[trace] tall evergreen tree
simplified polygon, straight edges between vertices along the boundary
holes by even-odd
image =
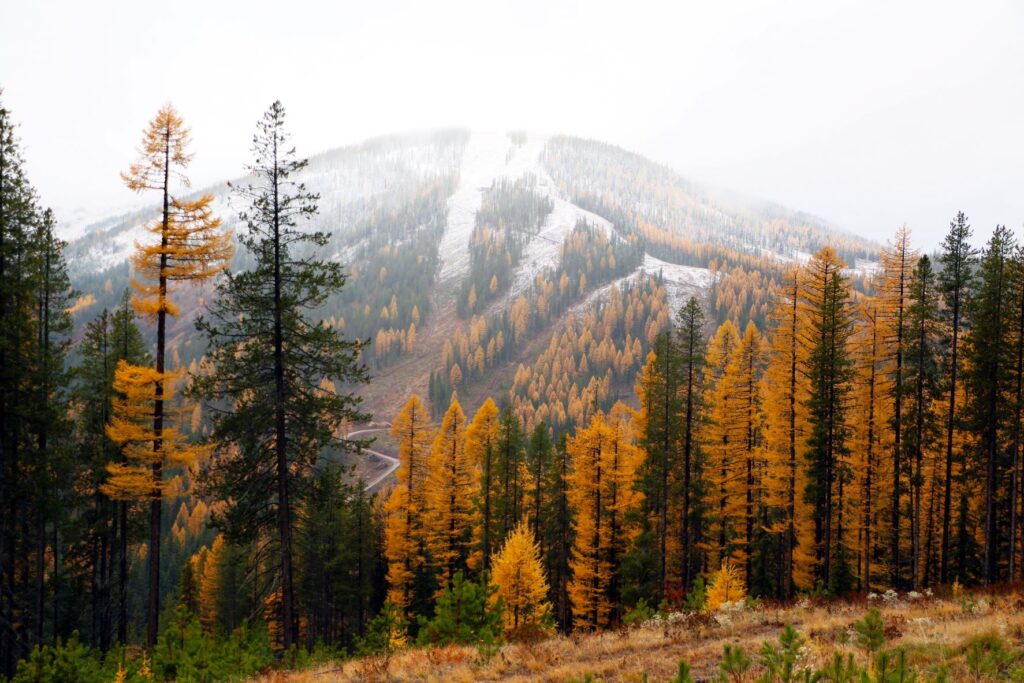
[[[915,267],[909,286],[909,304],[906,315],[907,327],[905,367],[903,377],[906,386],[901,393],[906,397],[907,410],[904,415],[905,459],[909,471],[910,493],[910,505],[912,588],[918,590],[924,580],[923,560],[926,564],[930,558],[930,547],[927,553],[921,535],[927,533],[929,542],[932,537],[923,520],[925,487],[926,483],[925,456],[932,456],[940,432],[934,407],[941,391],[937,331],[938,302],[935,275],[928,257],[922,256]],[[932,467],[931,474],[934,482],[934,472]]]
[[[498,464],[497,472],[501,487],[501,494],[497,501],[496,511],[501,522],[500,538],[495,539],[495,544],[503,542],[505,538],[518,524],[523,514],[525,467],[524,437],[518,418],[510,406],[506,406],[500,414],[497,447]]]
[[[843,484],[849,475],[848,463],[850,427],[846,414],[852,377],[852,364],[847,351],[853,320],[848,283],[842,272],[844,264],[829,246],[817,253],[808,265],[801,288],[801,309],[804,322],[803,341],[809,348],[806,368],[810,389],[807,405],[810,432],[807,443],[808,481],[806,495],[814,513],[814,543],[818,551],[816,578],[831,589],[848,590],[849,586],[837,583],[849,569],[844,547]]]
[[[303,630],[307,647],[312,648],[318,641],[332,646],[351,646],[362,633],[368,619],[375,594],[376,557],[380,557],[376,529],[377,523],[362,481],[350,479],[348,471],[331,462],[317,472],[310,482],[304,499],[302,519],[296,530],[297,603],[305,626]]]
[[[554,464],[553,459],[553,446],[548,425],[542,421],[536,424],[531,432],[526,455],[526,462],[529,479],[529,497],[527,514],[534,537],[538,543],[543,555],[544,549],[542,531],[544,524],[543,508],[547,497],[545,487],[545,483]]]
[[[701,530],[702,458],[700,448],[704,415],[702,396],[704,368],[706,361],[707,345],[704,331],[705,319],[704,311],[695,297],[690,297],[678,314],[676,327],[683,371],[682,394],[682,446],[680,488],[681,509],[679,513],[680,543],[680,575],[683,586],[688,588],[692,579],[696,574],[698,557],[696,549],[703,541]]]
[[[1011,334],[1013,311],[1012,259],[1014,251],[1013,235],[1003,226],[996,226],[979,263],[977,291],[971,300],[971,327],[966,340],[968,399],[966,418],[969,426],[978,436],[974,476],[984,484],[982,492],[983,554],[981,568],[982,578],[988,583],[1000,578],[1000,558],[1008,541],[1005,525],[1009,522],[1010,469],[1006,464],[1012,436],[1014,351]]]
[[[957,212],[943,243],[939,263],[938,286],[945,304],[940,312],[944,319],[948,332],[943,355],[946,359],[947,408],[945,414],[945,448],[940,579],[941,583],[947,583],[951,541],[954,446],[957,429],[958,395],[961,366],[961,334],[965,327],[965,314],[969,310],[967,305],[973,284],[976,253],[970,242],[972,231],[963,212]]]
[[[678,479],[684,427],[683,412],[685,396],[682,388],[686,379],[679,346],[674,331],[670,329],[660,334],[655,341],[644,368],[638,388],[640,396],[642,429],[640,433],[639,445],[645,450],[646,457],[641,467],[639,484],[643,492],[648,515],[653,519],[656,532],[657,581],[653,598],[656,605],[663,599],[668,578],[667,568],[668,564],[669,509],[673,490],[680,486]]]
[[[315,315],[320,306],[346,282],[340,263],[323,259],[319,252],[329,241],[329,234],[303,230],[303,224],[316,214],[318,197],[294,178],[308,163],[298,158],[285,130],[285,111],[280,102],[274,102],[259,123],[253,141],[254,162],[248,167],[251,183],[234,188],[237,196],[250,204],[239,216],[248,228],[237,239],[255,262],[250,270],[227,274],[217,288],[217,297],[207,315],[196,322],[210,344],[211,373],[196,378],[195,391],[209,398],[214,423],[213,440],[223,446],[206,477],[207,492],[230,503],[214,519],[233,539],[251,539],[264,532],[276,533],[284,645],[287,649],[297,642],[298,628],[294,599],[292,538],[296,508],[323,449],[331,443],[344,451],[354,450],[359,444],[335,437],[338,422],[365,420],[354,393],[324,387],[347,387],[367,381],[367,372],[357,359],[362,343],[346,340],[336,328],[322,325]]]
[[[19,504],[26,454],[27,419],[24,411],[22,390],[28,385],[30,352],[35,330],[33,317],[34,303],[31,264],[31,240],[37,213],[35,193],[24,173],[22,153],[10,112],[0,101],[0,661],[0,674],[13,675],[16,660],[26,654],[29,641],[24,624],[16,617],[26,606],[22,604],[23,590],[17,574],[17,565],[25,545],[22,530],[28,527],[27,506]]]
[[[542,513],[545,523],[542,528],[544,553],[545,573],[549,580],[551,601],[558,625],[563,632],[568,632],[572,626],[571,607],[568,589],[571,576],[570,560],[574,539],[574,517],[569,495],[572,472],[572,465],[568,448],[568,434],[563,432],[558,439],[553,450],[553,461],[544,482],[545,494],[542,499]]]
[[[43,643],[46,617],[48,532],[50,525],[56,532],[66,502],[67,484],[71,472],[68,413],[70,375],[66,367],[66,357],[71,344],[72,321],[68,311],[73,293],[67,273],[63,253],[65,243],[55,237],[55,219],[48,208],[37,219],[33,238],[35,255],[32,277],[35,290],[35,321],[36,333],[29,378],[32,389],[29,399],[30,423],[33,445],[29,467],[32,484],[30,498],[36,515],[33,521],[35,561],[34,642]],[[55,582],[59,575],[53,574],[49,578]]]
[[[1012,458],[1010,497],[1009,552],[1008,577],[1011,581],[1017,578],[1018,570],[1024,563],[1018,564],[1017,547],[1019,542],[1024,553],[1024,539],[1020,538],[1020,522],[1022,489],[1024,472],[1024,455],[1022,451],[1024,447],[1024,379],[1024,246],[1018,246],[1014,254],[1012,265],[1013,296],[1012,332],[1014,349],[1013,354],[1013,381]]]
[[[859,496],[860,516],[858,522],[857,587],[859,591],[870,591],[873,584],[874,561],[883,535],[879,530],[883,517],[884,494],[880,490],[884,485],[881,474],[881,455],[884,451],[886,431],[880,423],[884,413],[883,404],[884,332],[878,299],[870,298],[859,307],[860,325],[853,344],[856,377],[854,418],[857,455],[854,459],[859,482]]]

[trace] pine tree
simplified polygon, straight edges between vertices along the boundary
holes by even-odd
[[[569,593],[571,550],[574,544],[574,516],[569,493],[571,482],[572,465],[568,448],[568,434],[562,433],[553,449],[553,461],[543,484],[545,493],[542,499],[542,515],[545,521],[542,527],[545,568],[545,573],[550,582],[553,611],[559,626],[564,633],[571,628],[571,608]]]
[[[883,389],[884,349],[884,324],[877,299],[872,297],[864,301],[858,309],[860,324],[852,342],[851,356],[855,365],[853,418],[854,426],[854,472],[859,490],[858,503],[859,507],[856,574],[858,578],[858,590],[870,591],[873,584],[873,561],[877,553],[883,519],[884,482],[882,476],[881,454],[885,451],[885,441],[888,431],[883,428],[880,422],[885,414],[883,403],[885,399]]]
[[[971,301],[971,327],[966,340],[968,400],[965,417],[970,428],[977,434],[978,442],[973,462],[977,479],[984,482],[982,497],[983,540],[982,577],[987,583],[999,579],[999,557],[1005,542],[1003,521],[1011,505],[1006,494],[1010,492],[1009,471],[1006,461],[1013,409],[1012,369],[1014,365],[1013,346],[1010,333],[1014,313],[1012,305],[1011,260],[1014,248],[1012,233],[1003,226],[997,226],[982,256],[978,271],[978,287]]]
[[[434,439],[428,466],[426,486],[426,536],[433,563],[439,575],[439,589],[443,590],[451,587],[456,573],[466,571],[471,547],[473,504],[476,483],[473,464],[466,452],[466,419],[457,398],[453,397]]]
[[[48,526],[58,529],[58,516],[64,508],[62,499],[71,473],[71,465],[65,436],[69,433],[68,409],[70,376],[66,368],[66,357],[71,344],[72,321],[67,311],[73,296],[64,261],[63,251],[65,243],[54,236],[55,220],[51,210],[47,209],[37,216],[34,228],[30,277],[35,289],[35,336],[29,368],[29,395],[22,412],[28,416],[32,444],[25,470],[32,484],[24,501],[35,509],[35,519],[31,520],[34,530],[35,573],[34,600],[34,643],[43,642],[46,613],[47,578]]]
[[[398,482],[386,503],[385,554],[388,564],[388,601],[400,610],[406,610],[426,596],[417,596],[415,588],[424,578],[427,549],[423,516],[427,498],[426,488],[428,459],[434,430],[422,400],[414,393],[392,421],[391,436],[397,440],[400,465],[396,473]]]
[[[149,361],[126,290],[118,309],[112,316],[104,309],[87,326],[78,347],[80,362],[73,371],[72,408],[75,417],[75,434],[84,482],[81,500],[76,504],[91,506],[91,515],[85,515],[89,526],[84,531],[84,540],[99,549],[96,566],[89,569],[91,609],[94,618],[106,622],[110,617],[110,609],[116,610],[117,638],[122,645],[127,639],[127,616],[128,500],[111,500],[101,491],[108,474],[107,466],[115,461],[125,465],[123,452],[105,434],[113,410],[115,369],[119,360],[143,366]],[[96,623],[89,633],[103,637],[108,633],[108,624]],[[113,580],[116,565],[116,594],[112,597],[108,586]]]
[[[427,620],[421,617],[418,641],[421,645],[443,646],[453,644],[492,646],[500,641],[502,628],[502,610],[493,598],[495,588],[485,584],[478,584],[464,578],[462,571],[457,571],[452,577],[451,585],[439,595],[433,619]]]
[[[927,530],[922,519],[924,513],[926,481],[925,456],[933,453],[939,434],[939,427],[934,406],[941,392],[937,332],[938,303],[935,276],[929,257],[923,255],[918,261],[909,284],[909,303],[906,314],[906,353],[903,379],[906,385],[900,393],[906,397],[907,410],[904,416],[905,460],[911,467],[910,477],[911,507],[910,506],[912,586],[916,591],[926,578],[922,562],[930,562],[931,552],[926,550],[922,534],[927,532],[929,550],[931,546],[930,524]],[[934,487],[934,467],[931,467],[931,483]]]
[[[1022,450],[1024,446],[1024,379],[1024,247],[1018,246],[1012,261],[1013,302],[1012,329],[1014,362],[1012,371],[1013,385],[1012,454],[1010,495],[1009,552],[1008,577],[1013,581],[1018,575],[1017,550],[1020,526],[1020,504],[1023,481]],[[1024,538],[1020,539],[1022,553],[1024,551]]]
[[[500,415],[497,446],[497,476],[500,486],[500,494],[496,501],[495,511],[500,522],[500,535],[494,538],[495,544],[504,539],[518,524],[523,514],[524,483],[525,475],[524,450],[524,439],[518,418],[510,406],[505,406]]]
[[[938,277],[938,283],[945,305],[941,310],[948,332],[943,355],[947,360],[946,375],[948,401],[945,419],[945,449],[940,580],[944,584],[948,582],[949,576],[948,570],[951,542],[954,445],[957,429],[958,393],[961,370],[961,334],[965,326],[965,314],[968,309],[967,303],[972,289],[976,254],[970,243],[972,231],[963,212],[958,212],[945,238],[939,259],[941,266]]]
[[[703,389],[703,380],[707,349],[704,333],[705,316],[700,304],[694,297],[690,297],[678,314],[676,327],[683,371],[682,394],[682,472],[678,495],[681,500],[681,509],[678,514],[680,533],[680,574],[683,586],[687,588],[696,572],[697,554],[695,550],[702,542],[700,510],[702,506],[700,493],[703,489],[702,458],[699,446],[704,437],[700,430],[704,422]]]
[[[850,426],[846,415],[852,378],[852,369],[848,346],[853,322],[848,284],[842,272],[844,264],[829,246],[817,253],[808,265],[801,284],[802,343],[808,348],[806,370],[810,387],[807,406],[810,429],[807,444],[808,484],[805,495],[812,508],[814,520],[814,544],[818,556],[815,577],[831,590],[843,593],[849,586],[835,586],[835,579],[844,575],[849,566],[845,550],[844,487],[849,477],[849,448]]]
[[[543,509],[548,497],[546,492],[545,483],[549,477],[549,473],[554,465],[553,458],[553,449],[549,427],[545,422],[541,421],[535,425],[530,437],[526,457],[528,470],[530,478],[529,487],[529,513],[530,527],[536,540],[541,544],[543,538],[542,529],[544,525]],[[543,554],[544,548],[542,544],[541,549]]]
[[[551,607],[547,600],[549,589],[540,558],[540,549],[528,525],[521,522],[508,537],[494,559],[491,581],[495,589],[495,600],[501,600],[506,638],[514,638],[518,636],[534,637],[543,631]]]
[[[709,612],[717,611],[726,604],[740,602],[747,596],[744,587],[744,582],[739,572],[729,562],[724,562],[718,571],[713,574],[710,580],[707,593],[707,598],[704,609]]]
[[[24,530],[32,523],[28,518],[28,506],[23,505],[20,497],[30,485],[24,472],[27,458],[28,426],[21,409],[26,389],[31,386],[30,377],[32,343],[38,333],[34,318],[36,285],[32,265],[35,257],[32,238],[38,218],[38,210],[35,192],[25,175],[20,146],[9,110],[0,103],[0,587],[0,674],[13,676],[16,659],[27,654],[32,635],[26,631],[30,626],[19,617],[23,610],[21,581],[27,580],[27,572],[18,572],[19,562],[28,563]]]
[[[89,524],[83,535],[96,547],[103,549],[110,543],[110,523],[109,500],[100,489],[106,478],[108,463],[116,460],[119,449],[106,437],[105,429],[112,412],[114,370],[116,363],[113,356],[109,313],[104,309],[86,328],[79,349],[81,360],[75,372],[76,378],[73,394],[73,408],[77,415],[75,436],[79,449],[78,456],[83,463],[83,475],[87,482],[85,486],[91,496],[92,514],[86,518]],[[100,567],[89,567],[91,611],[97,616],[108,612],[102,604],[106,597],[102,588],[106,578],[105,563],[108,553],[101,551]]]
[[[658,573],[654,603],[658,605],[664,597],[668,575],[667,571],[669,546],[669,509],[673,491],[679,488],[680,455],[682,455],[684,394],[682,389],[685,379],[680,349],[672,329],[658,335],[637,383],[641,407],[640,418],[641,426],[639,446],[647,453],[640,475],[640,485],[644,493],[648,514],[653,520],[656,527],[656,550]]]
[[[160,217],[148,229],[158,238],[154,243],[138,245],[132,261],[137,274],[149,282],[132,280],[138,296],[131,301],[137,311],[155,319],[157,327],[155,373],[149,373],[149,381],[152,385],[152,455],[145,458],[151,470],[151,482],[143,486],[137,475],[126,470],[112,470],[111,486],[125,496],[133,486],[135,495],[150,497],[149,595],[147,605],[147,642],[150,647],[156,644],[160,603],[160,555],[162,471],[164,460],[161,454],[164,442],[176,439],[177,433],[164,437],[165,405],[168,401],[166,384],[174,380],[174,375],[166,370],[166,315],[178,315],[178,309],[169,298],[169,283],[179,281],[202,282],[220,273],[231,259],[232,247],[229,235],[219,231],[220,219],[213,217],[212,208],[213,196],[208,194],[196,200],[182,200],[172,196],[171,177],[175,177],[187,188],[189,181],[183,172],[193,157],[188,151],[190,131],[172,106],[164,105],[144,132],[138,158],[121,177],[130,190],[141,193],[150,190],[159,192],[162,198]],[[139,371],[126,371],[125,383],[129,374],[140,377]],[[116,480],[121,474],[128,478]]]
[[[231,502],[213,520],[233,540],[251,540],[264,533],[276,534],[284,648],[290,648],[299,638],[293,583],[293,531],[296,506],[323,449],[331,444],[344,451],[356,450],[360,443],[336,438],[337,423],[365,420],[354,392],[324,389],[324,378],[337,387],[349,387],[368,381],[365,367],[357,360],[363,343],[346,340],[337,328],[322,325],[313,315],[345,285],[340,263],[319,257],[330,235],[302,228],[316,214],[318,197],[293,178],[308,162],[297,158],[285,129],[285,109],[275,101],[260,120],[253,141],[254,161],[249,168],[251,184],[232,188],[250,206],[239,215],[248,228],[237,239],[255,262],[250,270],[227,274],[217,286],[217,296],[208,313],[195,323],[209,342],[210,374],[194,378],[194,392],[210,400],[214,443],[234,446],[212,462],[204,480],[208,494]]]
[[[350,645],[363,631],[369,618],[371,601],[375,595],[374,584],[377,577],[376,558],[380,556],[378,541],[378,525],[362,481],[351,479],[349,471],[332,462],[319,470],[305,492],[301,519],[296,527],[296,601],[302,635],[308,647],[319,641],[332,646]]]

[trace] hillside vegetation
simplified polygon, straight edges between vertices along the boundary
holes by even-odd
[[[374,142],[310,162],[291,147],[284,106],[275,101],[257,124],[248,175],[229,186],[234,208],[221,218],[225,189],[186,195],[191,130],[170,103],[156,112],[122,181],[160,201],[161,210],[86,235],[79,254],[98,263],[71,267],[52,212],[39,207],[13,134],[1,134],[0,238],[0,674],[16,681],[214,681],[360,654],[364,676],[407,657],[418,674],[483,677],[553,668],[559,655],[583,663],[565,676],[668,675],[685,655],[700,676],[710,676],[721,636],[724,676],[737,682],[798,657],[808,680],[907,681],[911,667],[940,680],[939,659],[977,676],[1011,673],[1017,658],[1015,597],[972,598],[962,587],[1016,585],[1024,576],[1024,253],[1011,230],[996,225],[980,249],[965,213],[954,215],[939,253],[923,256],[904,225],[871,262],[871,245],[796,214],[724,204],[665,169],[611,146],[563,138],[449,133]],[[75,292],[69,273],[95,278],[135,233],[130,291]],[[1006,615],[1005,629],[971,642],[903,643],[931,622],[980,629],[987,609]],[[885,616],[847,601],[875,591]],[[854,641],[864,657],[831,658]],[[628,663],[661,647],[663,658]],[[804,633],[777,632],[790,620]]]
[[[537,642],[512,644],[490,649],[461,646],[409,648],[390,655],[329,662],[294,671],[276,672],[254,679],[263,683],[367,680],[472,682],[477,681],[623,682],[678,683],[708,681],[783,683],[801,681],[900,682],[1021,680],[1024,675],[1024,597],[1018,592],[975,594],[965,592],[938,597],[921,594],[871,594],[854,601],[804,600],[796,604],[738,603],[714,612],[676,612],[655,615],[637,624],[601,633],[554,637]],[[680,662],[688,666],[690,678],[680,677]]]

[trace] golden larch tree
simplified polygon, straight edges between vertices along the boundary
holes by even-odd
[[[419,396],[413,394],[393,420],[390,433],[398,443],[399,468],[396,473],[397,482],[385,506],[385,555],[387,562],[388,601],[403,610],[408,608],[414,579],[417,573],[424,571],[426,544],[424,525],[422,517],[426,506],[427,463],[434,434],[428,411]]]
[[[218,611],[217,606],[220,588],[220,565],[223,560],[225,545],[224,534],[218,534],[205,556],[198,579],[199,587],[199,619],[204,630],[211,633],[216,631],[218,618]]]
[[[796,268],[789,270],[777,292],[777,298],[770,316],[771,334],[767,352],[768,362],[764,379],[767,453],[766,498],[772,517],[771,532],[777,536],[780,571],[778,594],[780,598],[792,598],[796,587],[808,587],[813,580],[807,570],[813,558],[813,550],[807,550],[808,533],[805,496],[806,480],[803,464],[805,454],[807,379],[803,372],[806,354],[804,346],[800,343],[799,286],[800,270]]]
[[[450,586],[456,572],[467,568],[471,545],[472,523],[476,480],[473,465],[466,453],[465,444],[466,419],[458,399],[454,395],[433,441],[426,482],[426,497],[427,513],[425,523],[427,541],[434,565],[439,573],[439,590],[445,590]]]
[[[188,188],[189,182],[184,172],[193,157],[189,152],[189,130],[171,105],[165,105],[144,131],[138,158],[121,177],[134,192],[157,191],[161,196],[161,214],[147,229],[157,237],[151,244],[137,244],[132,260],[136,276],[131,282],[136,292],[131,304],[138,312],[155,321],[157,329],[155,371],[148,374],[144,383],[151,386],[152,451],[147,457],[151,476],[148,482],[139,481],[137,470],[111,469],[109,486],[121,495],[150,499],[149,595],[147,605],[147,642],[151,647],[156,643],[160,605],[159,580],[161,494],[164,461],[187,465],[181,458],[187,449],[165,457],[166,446],[171,446],[178,435],[165,435],[165,404],[169,399],[167,386],[172,378],[165,365],[167,315],[178,315],[178,308],[169,297],[169,283],[181,281],[200,283],[220,273],[227,265],[233,252],[230,236],[220,230],[220,219],[212,215],[213,196],[208,194],[193,200],[172,197],[172,179]],[[140,380],[140,371],[124,369],[123,385]],[[136,391],[136,400],[143,397]]]
[[[756,542],[766,524],[763,489],[766,466],[764,439],[764,421],[762,391],[762,381],[764,350],[762,337],[754,322],[750,321],[745,329],[743,336],[728,369],[731,384],[738,407],[735,414],[734,435],[741,453],[741,488],[743,497],[740,524],[742,532],[742,544],[739,555],[747,589],[752,589],[753,561]]]
[[[745,406],[737,390],[739,364],[734,360],[740,345],[739,333],[731,320],[726,320],[719,327],[709,345],[705,373],[706,401],[708,408],[706,480],[708,484],[708,526],[705,532],[705,544],[711,566],[720,566],[724,561],[738,559],[742,532],[744,457],[742,437]]]
[[[568,442],[567,449],[573,465],[567,493],[570,507],[577,514],[574,525],[575,539],[570,564],[573,575],[568,591],[572,607],[574,623],[581,628],[602,628],[614,623],[619,601],[618,570],[632,535],[625,523],[626,512],[640,504],[641,497],[634,487],[637,469],[644,454],[634,444],[628,421],[629,410],[618,404],[607,421],[602,412],[597,412],[585,429],[580,429]]]
[[[517,634],[532,635],[544,627],[551,610],[547,597],[549,588],[541,560],[540,548],[528,524],[524,521],[518,524],[493,559],[490,583],[496,588],[493,600],[502,602],[505,633],[507,637],[514,638]]]
[[[744,600],[746,596],[743,580],[738,570],[728,562],[724,562],[719,569],[710,579],[705,606],[705,610],[711,612],[717,611],[728,603],[734,603]]]
[[[161,373],[149,367],[139,366],[120,360],[115,371],[113,387],[117,395],[113,400],[112,416],[106,427],[107,437],[120,445],[125,462],[108,463],[108,478],[101,488],[106,495],[115,500],[128,500],[136,498],[152,498],[160,500],[172,493],[170,481],[153,476],[154,467],[168,465],[190,466],[205,451],[204,447],[187,441],[186,437],[172,419],[174,413],[165,414],[159,438],[153,426],[153,408],[160,385],[164,401],[172,401],[175,395],[175,382],[181,374]]]
[[[910,529],[902,525],[902,518],[909,501],[909,482],[904,482],[902,458],[903,445],[905,356],[908,335],[907,316],[910,303],[910,280],[919,254],[911,246],[909,228],[904,224],[897,231],[893,239],[880,254],[879,309],[884,331],[885,388],[891,395],[891,411],[884,421],[892,432],[890,474],[891,478],[889,547],[891,581],[894,586],[900,583],[904,537]]]

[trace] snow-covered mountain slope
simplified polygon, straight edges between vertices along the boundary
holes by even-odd
[[[479,131],[444,130],[383,138],[313,156],[298,180],[320,195],[319,212],[309,227],[331,233],[332,240],[324,256],[342,261],[350,275],[348,286],[323,311],[324,319],[355,337],[373,339],[366,352],[376,381],[368,396],[372,410],[387,410],[410,389],[426,393],[437,372],[447,377],[461,358],[463,375],[492,391],[516,365],[529,364],[546,336],[554,333],[560,310],[577,318],[608,303],[610,293],[646,287],[674,312],[692,295],[711,303],[710,292],[734,253],[742,268],[770,270],[777,264],[800,259],[829,241],[860,271],[868,273],[878,246],[839,232],[820,220],[768,204],[719,197],[664,167],[613,146],[568,137]],[[159,215],[153,207],[114,214],[84,225],[80,216],[66,226],[70,275],[79,291],[96,295],[96,304],[76,314],[83,320],[114,304],[130,279],[129,258],[137,243],[153,239],[145,227]],[[212,292],[209,284],[202,289],[183,287],[174,292],[185,314],[172,325],[172,350],[185,365],[203,353],[190,321]],[[226,229],[242,230],[227,181],[200,191],[213,193]],[[531,333],[513,346],[506,340],[527,314]],[[466,295],[486,298],[486,306],[466,309]],[[248,256],[239,252],[232,267],[246,268]],[[539,209],[534,225],[522,216]]]

